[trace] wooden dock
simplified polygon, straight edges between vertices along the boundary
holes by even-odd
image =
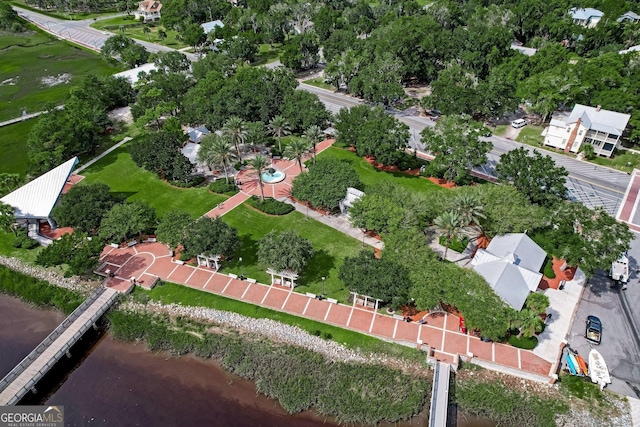
[[[434,378],[433,382],[430,408],[429,427],[447,427],[447,421],[449,397],[449,386],[451,367],[448,363],[437,362],[434,371]]]
[[[34,389],[36,384],[63,355],[67,354],[69,350],[100,317],[108,310],[118,297],[118,291],[101,286],[84,302],[72,313],[26,357],[10,372],[0,382],[0,406],[9,405],[16,405],[30,390]]]

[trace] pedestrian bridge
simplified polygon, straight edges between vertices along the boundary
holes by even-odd
[[[447,420],[449,397],[449,389],[451,368],[450,364],[439,362],[437,362],[435,366],[430,408],[429,427],[447,427]]]
[[[100,286],[94,293],[75,310],[26,357],[10,372],[0,381],[0,406],[9,405],[16,405],[30,390],[34,390],[37,383],[63,355],[68,354],[69,350],[100,317],[108,310],[118,297],[118,291]]]

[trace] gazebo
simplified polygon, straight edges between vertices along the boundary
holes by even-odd
[[[295,280],[297,280],[299,276],[298,274],[290,270],[276,271],[270,268],[266,272],[271,275],[271,284],[281,284],[293,288],[295,287]],[[274,276],[279,276],[281,279],[275,279]],[[290,280],[288,283],[286,279]]]
[[[23,224],[26,223],[35,224],[39,227],[40,221],[46,220],[53,229],[57,228],[55,222],[51,216],[51,212],[58,200],[72,172],[78,161],[78,157],[75,157],[38,177],[0,199],[4,203],[13,207],[16,222]]]

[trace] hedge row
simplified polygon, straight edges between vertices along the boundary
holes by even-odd
[[[408,419],[422,410],[429,397],[431,382],[423,377],[414,377],[386,367],[377,365],[351,364],[329,361],[319,354],[305,349],[232,333],[218,335],[203,331],[202,327],[196,327],[197,334],[188,333],[189,325],[178,327],[165,316],[117,311],[109,313],[111,330],[116,338],[124,340],[146,340],[149,349],[170,351],[175,354],[192,353],[200,357],[217,359],[226,370],[256,383],[257,390],[269,397],[278,400],[284,409],[293,414],[314,407],[323,415],[336,416],[340,422],[376,424],[383,421],[393,422]]]
[[[275,199],[271,198],[265,198],[263,202],[258,196],[253,196],[246,202],[251,206],[267,214],[272,215],[285,215],[295,210],[295,207],[287,203],[279,201]]]
[[[18,297],[26,301],[42,307],[55,307],[63,311],[64,313],[69,314],[83,302],[85,297],[79,293],[52,285],[46,282],[18,272],[0,265],[0,291],[7,294]]]

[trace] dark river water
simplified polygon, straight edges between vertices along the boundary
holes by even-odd
[[[337,426],[335,420],[320,416],[311,411],[294,415],[287,414],[277,402],[257,393],[253,383],[227,373],[214,362],[189,356],[175,358],[166,353],[155,353],[147,351],[144,345],[118,342],[108,334],[93,333],[76,348],[72,349],[72,358],[55,367],[57,371],[38,385],[38,395],[29,397],[24,403],[64,405],[66,424],[70,426],[213,426],[262,427],[277,426],[324,427]],[[60,312],[36,309],[20,301],[0,294],[0,378],[6,374],[62,321],[64,317]],[[490,427],[494,424],[459,414],[457,427]],[[393,426],[428,426],[428,420],[424,415],[416,417],[409,423],[400,423]]]

